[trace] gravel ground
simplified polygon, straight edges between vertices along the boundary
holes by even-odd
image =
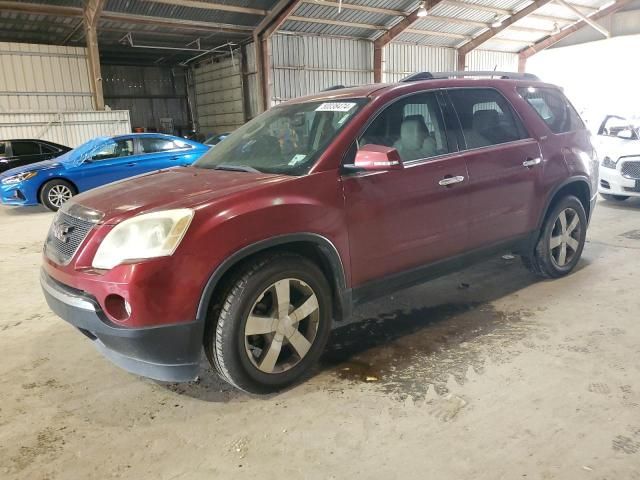
[[[189,384],[161,384],[128,374],[103,359],[86,338],[48,311],[38,284],[41,244],[53,214],[37,209],[0,209],[0,293],[3,305],[0,320],[0,479],[194,479],[233,478],[382,479],[640,479],[640,215],[640,199],[619,205],[600,201],[592,222],[582,262],[575,274],[557,281],[538,281],[521,266],[518,258],[499,258],[367,305],[355,312],[356,322],[336,330],[316,375],[304,384],[277,395],[261,398],[238,393],[220,381],[204,362],[201,381]]]

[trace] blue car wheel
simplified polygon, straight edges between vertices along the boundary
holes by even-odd
[[[75,188],[68,182],[58,179],[47,182],[42,188],[40,194],[40,200],[43,205],[50,210],[57,211],[64,203],[70,199],[77,193]]]

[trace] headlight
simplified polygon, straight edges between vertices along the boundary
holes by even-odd
[[[617,165],[617,161],[612,160],[610,157],[606,156],[603,158],[602,165],[604,167],[610,168],[612,169],[616,169]]]
[[[36,171],[27,171],[29,172],[24,172],[4,178],[2,181],[3,184],[12,184],[19,183],[23,181],[27,180],[36,176],[38,172]]]
[[[194,215],[194,211],[190,209],[175,209],[140,215],[124,221],[110,231],[99,246],[92,263],[93,267],[99,269],[109,269],[128,260],[145,259],[172,255],[180,243]]]

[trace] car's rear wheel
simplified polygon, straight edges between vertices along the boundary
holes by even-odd
[[[72,198],[77,192],[74,186],[64,180],[56,179],[45,183],[40,192],[40,200],[43,205],[50,210],[57,211],[64,203]]]
[[[629,196],[619,195],[607,194],[601,193],[601,196],[606,200],[611,201],[615,201],[619,202],[624,201],[630,198]]]
[[[305,377],[322,353],[330,332],[331,320],[331,290],[321,270],[312,262],[303,257],[292,254],[275,254],[262,257],[254,265],[241,270],[234,278],[213,316],[205,334],[205,351],[210,362],[224,379],[238,388],[251,393],[267,393],[279,390],[296,382]]]
[[[523,263],[534,273],[544,278],[557,278],[567,275],[575,268],[582,254],[586,237],[587,220],[583,204],[574,196],[568,196],[560,199],[546,217],[538,242],[532,255],[523,257]]]

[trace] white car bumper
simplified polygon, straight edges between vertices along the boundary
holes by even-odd
[[[620,159],[617,164],[615,169],[610,168],[600,165],[599,170],[600,177],[598,193],[626,196],[640,197],[640,157],[634,157],[633,160]]]

